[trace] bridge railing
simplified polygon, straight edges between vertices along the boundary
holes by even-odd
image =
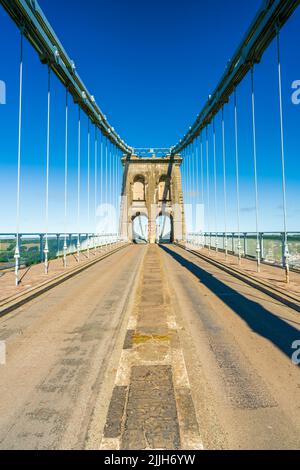
[[[12,269],[16,266],[15,257],[15,251],[17,243],[19,243],[20,257],[20,266],[28,266],[44,262],[44,255],[46,234],[42,233],[24,233],[18,235],[15,233],[8,233],[6,234],[0,234],[0,270]],[[56,233],[54,234],[48,234],[48,247],[49,251],[48,258],[52,260],[59,258],[63,258],[69,255],[78,253],[78,234],[69,233],[67,234]],[[88,254],[96,253],[97,249],[109,249],[114,247],[119,244],[125,242],[118,234],[114,233],[97,234],[91,233],[79,233],[80,247],[80,252],[85,252]]]
[[[189,233],[187,236],[187,244],[197,248],[207,248],[214,251],[227,252],[232,255],[238,256],[240,251],[242,257],[250,259],[256,260],[257,238],[257,234],[253,232],[244,232],[240,234],[235,232],[224,233],[224,232],[205,232],[201,233]],[[280,232],[259,232],[259,238],[260,248],[262,256],[262,262],[273,265],[284,267],[285,263],[285,234]],[[289,262],[292,269],[296,270],[300,270],[300,232],[288,232],[289,256]]]

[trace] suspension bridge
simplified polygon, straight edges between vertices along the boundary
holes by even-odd
[[[0,449],[95,449],[99,450],[168,449],[298,449],[300,444],[299,380],[300,346],[300,232],[288,231],[288,215],[286,166],[288,162],[282,77],[281,31],[298,12],[299,0],[270,0],[264,2],[225,69],[219,82],[187,132],[176,144],[166,148],[137,148],[127,144],[113,127],[80,77],[79,72],[36,0],[0,0],[1,9],[19,32],[19,47],[12,52],[18,61],[18,113],[15,120],[17,151],[13,157],[16,182],[15,232],[0,234]],[[263,157],[258,146],[257,99],[256,86],[261,62],[271,48],[276,67],[276,118],[278,123],[277,154],[281,170],[280,231],[268,232],[261,230],[259,171],[258,161]],[[28,45],[47,71],[45,87],[46,120],[40,119],[40,131],[46,138],[44,161],[44,187],[38,196],[44,207],[39,232],[22,232],[22,214],[26,189],[22,183],[27,142],[23,123],[31,118],[24,110],[25,93],[24,82],[31,72],[27,65]],[[51,201],[57,196],[51,192],[50,177],[55,178],[53,163],[57,157],[52,147],[53,138],[54,86],[63,90],[60,117],[64,138],[61,142],[64,161],[58,226],[50,224]],[[250,182],[241,176],[241,149],[245,145],[242,124],[250,130],[252,178]],[[250,231],[244,231],[241,221],[243,192],[249,193],[249,183],[254,188],[252,201],[255,224]],[[235,175],[234,204],[229,199],[228,165],[233,163]],[[248,102],[246,114],[239,95],[240,87],[246,87]],[[6,89],[1,81],[0,104],[5,113]],[[76,159],[76,173],[69,161]],[[231,224],[233,211],[235,220],[233,232]]]

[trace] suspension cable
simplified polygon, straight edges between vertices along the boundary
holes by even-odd
[[[106,137],[106,143],[105,141],[106,149],[106,160],[105,165],[106,169],[105,174],[105,198],[106,212],[107,214],[108,202],[108,141]],[[105,243],[107,249],[107,234],[105,234]]]
[[[183,187],[184,195],[184,203],[186,206],[187,202],[187,198],[186,200],[187,194],[187,166],[186,153],[186,149],[183,149],[182,155],[183,161],[183,173],[182,178],[183,176],[183,181],[184,189]]]
[[[208,213],[207,220],[207,225],[209,237],[208,248],[210,253],[211,247],[211,243],[210,224],[210,186],[209,167],[209,149],[208,130],[208,125],[206,128],[206,159],[207,179],[207,215]]]
[[[117,243],[119,240],[119,229],[118,225],[119,219],[119,174],[118,155],[118,149],[119,148],[115,147],[115,153],[116,177],[116,182],[115,180],[116,188],[116,229]]]
[[[113,194],[113,198],[114,212],[113,210],[114,218],[114,227],[113,225],[114,240],[115,242],[116,226],[116,216],[117,218],[116,210],[117,206],[116,201],[116,192],[117,192],[116,175],[117,170],[116,163],[116,148],[114,144],[113,147],[113,186],[114,190]]]
[[[193,229],[193,196],[192,198],[193,192],[193,184],[192,165],[192,144],[190,144],[189,149],[189,184],[190,190],[189,188],[190,200],[190,218],[191,216],[190,225],[190,235]]]
[[[191,196],[191,230],[193,234],[194,228],[194,182],[193,162],[194,158],[194,143],[192,142],[190,146],[190,171],[191,171],[190,175],[191,179],[191,188],[190,192]],[[191,242],[193,241],[191,238]]]
[[[104,186],[104,139],[103,133],[101,131],[100,138],[101,136],[100,155],[100,202],[101,210],[103,210]],[[102,234],[100,240],[101,246],[101,250],[103,245],[103,243],[102,245],[103,239]],[[102,231],[102,226],[101,229]],[[99,232],[100,234],[100,229]]]
[[[204,166],[203,149],[203,134],[201,131],[201,136],[200,153],[200,158],[201,176],[201,190],[202,204],[204,204]]]
[[[289,283],[289,248],[288,244],[287,223],[287,206],[286,183],[285,158],[284,134],[283,111],[282,88],[281,66],[280,43],[280,30],[278,27],[277,32],[277,49],[278,71],[279,102],[280,126],[281,152],[282,176],[282,187],[283,209],[284,240],[283,254],[284,256],[284,265],[286,276],[286,282]]]
[[[65,233],[64,240],[64,246],[63,250],[64,254],[64,266],[66,269],[67,265],[67,209],[68,187],[68,95],[69,97],[68,89],[66,89],[66,98],[65,121],[65,160],[64,183],[64,225],[65,225],[64,229]]]
[[[196,234],[197,228],[197,191],[198,187],[197,182],[197,138],[195,138],[194,141],[194,163],[193,167],[194,175],[194,186],[193,190],[194,200],[194,235]],[[195,238],[194,237],[195,244],[197,239]]]
[[[227,259],[228,253],[228,249],[227,228],[227,182],[226,161],[226,153],[225,136],[225,132],[224,111],[224,105],[222,108],[222,141],[223,163],[223,176],[224,198],[224,223],[225,237],[224,241],[225,255],[225,259]]]
[[[112,145],[113,145],[111,141],[109,141],[109,189],[110,187],[109,196],[109,203],[110,207],[109,211],[110,217],[109,238],[109,244],[111,248],[111,244],[112,224],[112,212],[113,198],[112,179]]]
[[[186,219],[187,213],[186,215],[187,207],[187,197],[188,193],[187,186],[187,165],[186,152],[186,148],[184,148],[182,152],[183,164],[183,171],[182,175],[183,181],[183,190],[184,204],[185,220],[188,220]],[[185,242],[187,242],[187,225],[185,225],[185,229],[184,238]]]
[[[196,189],[195,187],[196,195],[196,228],[198,231],[199,224],[198,226],[199,220],[199,209],[200,203],[199,205],[200,200],[199,195],[199,159],[198,161],[199,153],[199,147],[198,136],[196,139]],[[196,240],[196,244],[199,245],[199,237],[197,236]]]
[[[49,178],[50,156],[50,114],[51,108],[50,110],[51,102],[51,69],[49,64],[48,67],[48,93],[47,116],[47,140],[46,163],[46,205],[45,209],[46,219],[45,247],[44,249],[45,259],[45,274],[48,274],[49,270],[49,261],[48,257],[49,251],[48,239],[49,223]]]
[[[88,128],[87,149],[87,210],[88,228],[87,226],[88,232],[88,241],[87,239],[88,244],[87,246],[88,258],[90,258],[90,119],[88,116]]]
[[[114,236],[116,232],[117,216],[117,203],[116,199],[117,193],[117,183],[116,179],[117,175],[116,154],[116,148],[114,144],[113,147],[113,179],[114,185],[113,183],[114,191],[113,193],[114,197]]]
[[[239,147],[238,142],[239,144],[238,137],[238,117],[237,102],[237,98],[236,87],[234,93],[234,111],[235,133],[235,152],[236,174],[236,184],[237,206],[237,217],[238,239],[238,264],[241,265],[241,244],[240,223],[240,195],[239,172]],[[234,252],[234,246],[233,249]]]
[[[202,215],[203,219],[202,220],[202,232],[201,243],[202,249],[204,246],[204,234],[205,230],[204,223],[204,209],[205,211],[204,204],[205,206],[204,197],[204,170],[203,151],[203,134],[201,131],[200,142],[200,158],[201,178],[201,191]]]
[[[121,169],[121,153],[119,149],[117,149],[118,163],[118,235],[120,243],[121,241],[121,224],[120,226],[121,218],[121,208],[122,188]]]
[[[190,210],[191,196],[190,192],[191,192],[190,173],[190,146],[188,146],[186,152],[187,152],[186,156],[187,160],[187,183],[188,205],[189,217],[190,219]],[[188,233],[188,236],[190,233],[190,221],[189,219]],[[189,243],[189,238],[188,241]]]
[[[20,206],[21,172],[21,167],[22,133],[22,114],[23,92],[23,31],[21,31],[20,40],[20,57],[19,80],[19,105],[18,128],[18,152],[17,175],[17,192],[16,225],[16,234],[15,261],[15,283],[17,287],[20,283],[19,276],[19,271],[20,249]]]
[[[94,144],[95,148],[94,153],[94,217],[95,227],[94,240],[94,244],[95,256],[97,253],[97,209],[98,187],[98,138],[97,127],[95,124]]]
[[[256,248],[257,258],[257,272],[260,272],[261,256],[261,252],[259,232],[259,214],[258,193],[258,189],[257,166],[257,157],[256,134],[256,130],[255,107],[255,102],[254,79],[254,70],[252,65],[251,72],[251,77],[252,99],[252,117],[253,139],[253,148],[254,170],[255,196],[256,220],[256,230],[257,244]]]
[[[81,180],[81,109],[79,105],[78,108],[78,159],[77,166],[78,164],[77,171],[77,226],[78,230],[77,241],[77,261],[79,264],[80,260],[81,245],[80,236],[80,202]]]
[[[218,256],[218,231],[217,210],[217,173],[216,152],[216,134],[215,123],[215,119],[213,119],[213,145],[214,165],[214,191],[215,219],[215,232],[216,230],[215,239],[215,245],[216,253]]]

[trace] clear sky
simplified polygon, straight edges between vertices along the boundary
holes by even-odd
[[[261,4],[261,0],[241,2],[237,0],[217,0],[213,3],[202,0],[188,0],[184,2],[173,0],[110,0],[39,0],[40,4],[69,55],[76,63],[79,74],[111,123],[126,142],[133,147],[168,147],[175,144],[193,122],[221,75]],[[46,130],[47,71],[27,42],[24,51],[24,103],[23,126],[21,231],[44,231]],[[260,230],[282,230],[281,174],[276,49],[273,42],[256,71],[257,132],[260,209]],[[0,232],[15,231],[15,201],[16,187],[19,32],[0,6],[0,36],[1,46],[0,77],[7,85],[7,105],[0,105],[0,187],[1,207]],[[300,52],[298,47],[300,36],[300,8],[282,30],[282,65],[288,195],[288,230],[300,230],[299,139],[300,107],[291,103],[292,82],[300,78]],[[50,215],[50,231],[63,231],[64,102],[66,94],[56,78],[53,85],[51,128]],[[248,76],[238,90],[239,109],[242,230],[255,230],[251,125],[250,81]],[[236,212],[233,125],[233,110],[231,102],[225,109],[227,138],[229,201],[229,230],[236,230]],[[72,105],[70,117],[70,183],[68,231],[77,231],[76,216],[76,171],[77,145],[76,126],[77,110]],[[87,231],[86,123],[83,117],[82,194],[81,228]],[[217,117],[218,230],[223,230],[221,143],[220,122]],[[194,181],[195,189],[199,191],[199,182]]]

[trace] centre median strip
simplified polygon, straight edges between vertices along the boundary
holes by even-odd
[[[143,263],[141,276],[130,315],[122,352],[109,407],[100,446],[100,450],[131,450],[184,449],[188,450],[203,449],[203,444],[201,439],[182,348],[178,333],[177,322],[170,301],[170,295],[168,283],[157,246],[149,246]]]

